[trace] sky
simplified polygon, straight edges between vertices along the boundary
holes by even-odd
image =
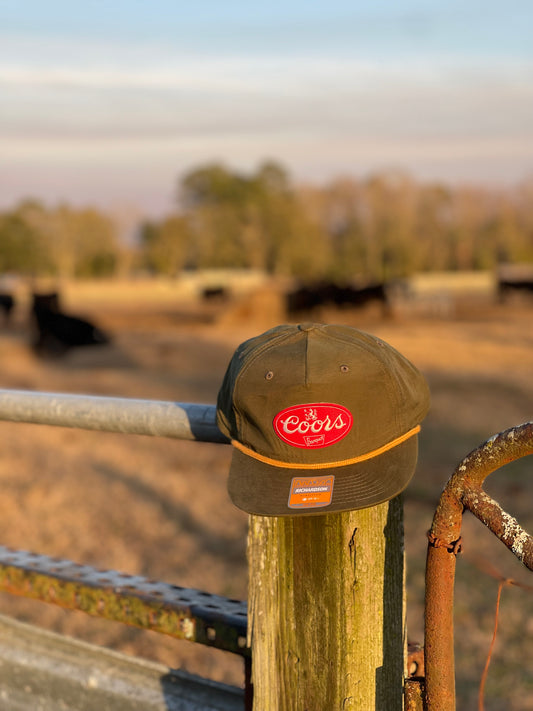
[[[324,183],[342,175],[363,178],[378,171],[401,170],[420,180],[511,186],[533,177],[533,1],[451,0],[271,0],[267,3],[239,0],[150,0],[24,0],[0,0],[0,209],[12,208],[23,199],[33,197],[51,206],[61,203],[158,216],[174,210],[179,181],[191,169],[216,161],[249,173],[265,160],[279,160],[296,182]]]

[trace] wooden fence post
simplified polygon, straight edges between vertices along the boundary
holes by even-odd
[[[392,500],[371,508],[327,515],[285,517],[250,516],[248,545],[249,567],[249,639],[252,649],[252,677],[255,711],[402,711],[406,648],[402,496]]]

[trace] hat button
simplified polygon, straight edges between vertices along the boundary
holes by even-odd
[[[315,329],[319,327],[321,325],[314,323],[310,322],[306,322],[306,323],[299,324],[299,326],[298,327],[300,331],[307,332]]]

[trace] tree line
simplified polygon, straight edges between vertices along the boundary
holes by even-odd
[[[248,174],[215,162],[190,170],[177,185],[175,211],[166,217],[139,225],[138,240],[134,246],[122,244],[112,219],[98,210],[67,207],[47,208],[35,201],[25,201],[11,211],[0,213],[0,272],[75,277],[104,277],[135,270],[175,278],[185,269],[218,268],[260,269],[273,275],[294,276],[304,281],[320,279],[344,283],[354,280],[382,281],[422,271],[491,269],[501,262],[533,262],[533,183],[527,182],[511,190],[498,190],[479,187],[452,187],[435,183],[419,183],[403,173],[387,172],[363,179],[339,178],[321,186],[295,185],[283,166],[270,160]]]
[[[0,213],[0,273],[11,273],[32,276],[91,277],[112,275],[116,273],[120,260],[120,247],[115,226],[109,217],[94,209],[76,209],[66,206],[50,209],[35,200],[27,200],[8,212]]]

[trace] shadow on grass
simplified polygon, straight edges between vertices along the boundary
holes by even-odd
[[[190,534],[201,551],[222,558],[228,562],[240,562],[245,560],[246,534],[244,528],[238,536],[228,536],[206,529],[205,523],[198,520],[184,504],[173,501],[162,492],[142,480],[125,474],[107,465],[100,463],[95,463],[93,468],[109,482],[117,482],[124,486],[134,497],[145,503],[155,505],[161,513],[161,517],[172,523],[175,529],[175,535],[176,545],[179,545],[179,536],[185,533]]]

